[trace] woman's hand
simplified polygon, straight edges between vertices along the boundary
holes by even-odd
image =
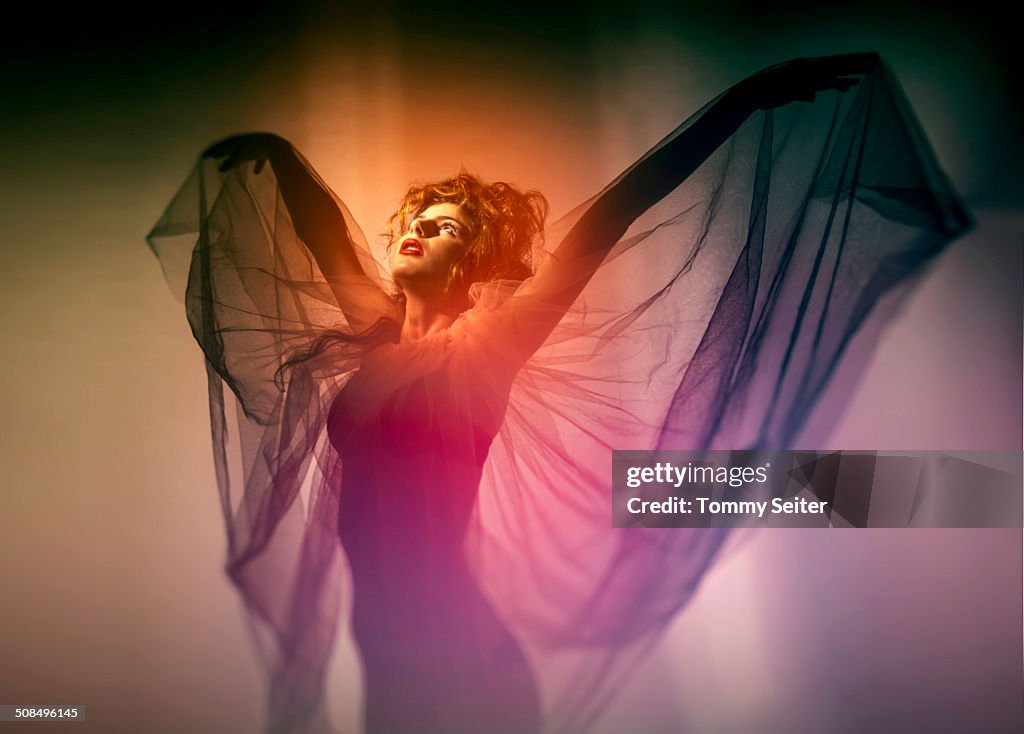
[[[845,91],[860,81],[855,76],[875,68],[879,62],[878,53],[862,53],[833,56],[799,59],[767,68],[737,85],[754,109],[768,110],[798,101],[812,102],[817,93],[831,89]]]
[[[225,158],[218,168],[222,173],[249,162],[255,162],[254,173],[258,175],[269,160],[272,164],[275,157],[284,152],[291,150],[291,145],[286,139],[271,133],[249,133],[230,137],[212,145],[201,154],[205,158]]]

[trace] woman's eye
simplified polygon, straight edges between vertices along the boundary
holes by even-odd
[[[453,225],[449,224],[445,224],[441,226],[441,230],[446,231],[453,235],[457,235],[456,229]]]

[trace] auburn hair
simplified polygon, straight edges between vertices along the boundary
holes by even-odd
[[[473,282],[503,279],[522,280],[532,275],[531,256],[534,241],[542,238],[549,204],[543,195],[533,190],[524,191],[504,182],[487,183],[461,169],[456,175],[438,182],[411,187],[402,199],[397,210],[389,219],[386,236],[389,251],[407,230],[411,221],[429,206],[440,203],[450,203],[460,206],[470,230],[468,248],[463,258],[451,266],[446,283],[446,295],[462,308],[470,307],[469,288]],[[383,317],[361,333],[355,334],[333,329],[326,330],[307,348],[291,353],[275,371],[274,382],[281,391],[285,389],[285,373],[335,346],[350,347],[357,345],[369,346],[386,342],[398,342],[402,323],[387,317]],[[395,296],[404,308],[404,295],[399,291]]]
[[[523,191],[505,182],[487,183],[461,169],[456,175],[441,181],[411,186],[388,221],[388,229],[385,233],[389,251],[407,230],[412,220],[430,206],[441,203],[449,203],[461,207],[469,231],[469,243],[465,255],[450,267],[445,292],[448,297],[468,307],[468,289],[473,282],[502,279],[523,280],[532,274],[531,253],[534,242],[542,237],[544,225],[548,212],[548,203],[543,195],[533,190]]]

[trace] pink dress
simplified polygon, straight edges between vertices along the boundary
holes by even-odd
[[[488,449],[502,422],[501,402],[507,399],[515,370],[497,370],[470,318],[463,316],[448,330],[414,343],[389,344],[372,351],[332,405],[327,420],[327,432],[344,465],[339,498],[338,531],[353,578],[352,632],[363,658],[366,696],[365,713],[367,731],[527,732],[540,730],[539,698],[525,656],[474,579],[463,548],[475,506]]]

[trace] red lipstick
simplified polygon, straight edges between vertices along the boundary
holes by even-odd
[[[406,238],[401,243],[399,252],[401,254],[417,256],[423,256],[424,252],[421,244],[416,238]]]

